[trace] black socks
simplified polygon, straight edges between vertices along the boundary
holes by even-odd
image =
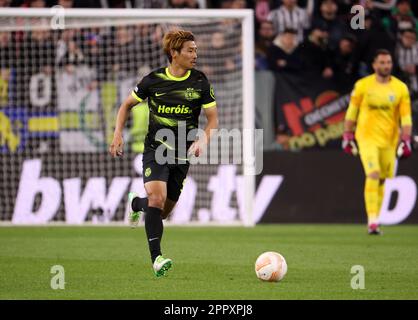
[[[163,224],[161,216],[162,210],[158,208],[152,207],[148,207],[145,214],[145,228],[149,246],[149,248],[151,255],[152,263],[158,255],[161,255],[161,251],[160,244],[162,238],[163,232]]]
[[[132,202],[132,210],[136,212],[141,211],[147,211],[148,207],[148,198],[145,198],[135,197],[133,201]]]

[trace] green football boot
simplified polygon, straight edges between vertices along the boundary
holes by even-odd
[[[155,260],[153,264],[153,269],[156,276],[159,277],[166,275],[166,273],[172,266],[172,260],[167,258],[162,257],[164,256],[159,255]]]
[[[129,192],[128,194],[129,210],[129,214],[128,218],[130,226],[133,228],[134,228],[138,225],[140,218],[140,217],[143,212],[142,210],[138,211],[134,211],[132,207],[132,203],[134,199],[138,197],[138,195],[134,192]]]

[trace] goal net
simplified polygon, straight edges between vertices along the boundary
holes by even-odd
[[[62,222],[71,224],[92,223],[127,222],[127,192],[134,191],[145,196],[142,177],[142,155],[148,120],[148,108],[145,102],[133,108],[124,132],[125,152],[123,158],[113,159],[108,152],[119,105],[130,93],[140,79],[152,70],[168,64],[161,47],[162,36],[168,30],[175,28],[187,29],[195,33],[198,50],[198,64],[196,68],[204,71],[214,88],[218,107],[219,127],[229,132],[234,129],[252,128],[254,122],[253,81],[253,43],[252,10],[87,10],[1,9],[0,14],[0,156],[1,162],[0,199],[1,203],[0,220],[20,224],[32,224]],[[240,147],[221,144],[220,150],[232,151],[235,163],[196,164],[191,166],[179,202],[168,221],[174,224],[200,223],[204,224],[219,223],[252,225],[252,204],[254,192],[254,176],[249,175],[243,161],[252,149],[253,138],[242,138]],[[206,119],[201,112],[200,127],[204,127]]]

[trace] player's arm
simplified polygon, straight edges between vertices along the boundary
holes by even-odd
[[[206,126],[204,130],[204,137],[199,136],[199,139],[193,143],[189,149],[188,154],[192,154],[197,157],[201,155],[206,146],[209,142],[211,137],[214,133],[214,129],[218,129],[218,115],[217,111],[216,100],[213,87],[210,84],[205,77],[206,81],[205,82],[201,101],[202,105],[207,121]]]
[[[362,102],[363,96],[363,92],[361,83],[357,82],[351,95],[350,100],[349,106],[346,113],[345,117],[344,126],[344,131],[342,144],[343,150],[347,153],[355,155],[358,153],[358,149],[357,145],[355,141],[354,133],[360,106]]]
[[[113,140],[110,146],[109,150],[110,154],[114,157],[123,155],[123,142],[122,133],[131,108],[139,103],[143,102],[148,97],[149,93],[148,89],[150,85],[150,81],[149,76],[145,76],[142,80],[135,88],[131,93],[123,102],[119,108],[116,121]]]
[[[398,157],[402,158],[406,158],[410,156],[412,152],[411,143],[412,127],[411,104],[408,88],[404,85],[404,90],[401,101],[399,107],[401,122],[401,136],[397,152]]]
[[[204,111],[207,121],[207,122],[204,132],[205,130],[204,144],[208,144],[214,132],[214,130],[218,128],[218,115],[216,105],[213,106],[209,108],[205,108]]]
[[[116,122],[113,139],[109,149],[110,154],[114,157],[123,155],[123,140],[122,133],[131,108],[139,103],[139,100],[135,98],[132,94],[127,97],[123,102],[119,108],[117,115]]]
[[[193,143],[189,150],[189,154],[193,154],[197,157],[201,155],[204,149],[209,142],[216,129],[218,128],[218,116],[216,104],[214,104],[210,107],[203,109],[207,120],[207,123],[204,130],[204,135],[199,137],[199,139]]]

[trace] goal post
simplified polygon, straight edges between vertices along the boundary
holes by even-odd
[[[144,125],[147,121],[146,104],[134,108],[124,133],[127,151],[122,159],[111,159],[107,152],[107,147],[111,139],[117,108],[138,81],[151,70],[168,64],[161,48],[161,38],[164,32],[174,27],[189,29],[195,34],[198,47],[198,69],[204,71],[213,85],[218,105],[220,129],[254,132],[255,127],[254,74],[254,41],[253,10],[189,9],[180,10],[160,9],[64,9],[55,7],[50,9],[23,9],[7,8],[0,10],[0,119],[2,123],[0,154],[3,173],[0,183],[2,206],[0,221],[29,224],[34,223],[63,222],[72,224],[93,223],[126,222],[127,192],[134,189],[143,194],[141,153],[143,149]],[[192,165],[177,207],[169,221],[174,224],[234,224],[254,226],[255,168],[255,158],[255,142],[253,134],[241,135],[240,164],[204,164]],[[203,128],[205,121],[202,114],[198,125]]]

